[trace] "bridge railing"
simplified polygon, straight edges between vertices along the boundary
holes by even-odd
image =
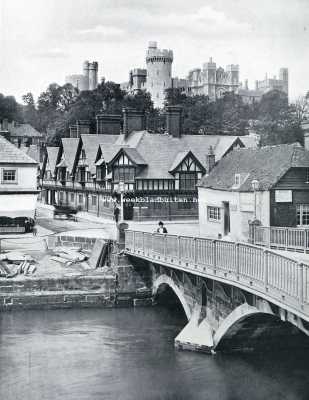
[[[265,246],[271,248],[276,248],[280,249],[293,250],[305,252],[309,252],[309,230],[307,229],[296,228],[288,227],[275,227],[255,226],[253,234],[253,244]]]
[[[190,272],[216,276],[219,280],[236,282],[242,286],[261,293],[278,301],[297,309],[302,313],[307,309],[309,321],[309,266],[271,250],[262,247],[244,243],[237,243],[213,239],[143,232],[126,230],[125,247],[127,253],[143,257],[155,262],[167,265]]]

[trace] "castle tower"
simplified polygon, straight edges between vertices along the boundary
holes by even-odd
[[[98,62],[95,61],[89,64],[89,90],[93,90],[97,88],[98,82]]]
[[[84,77],[83,82],[80,82],[80,89],[81,91],[85,90],[89,90],[89,68],[90,64],[88,60],[85,60],[83,64],[83,73]]]
[[[209,61],[203,64],[203,77],[204,95],[208,95],[210,99],[211,100],[215,100],[216,96],[216,64],[210,57]]]
[[[288,96],[289,86],[289,81],[288,68],[280,68],[279,73],[279,79],[283,81],[283,90]]]
[[[232,87],[232,90],[236,90],[238,88],[239,84],[239,65],[231,64],[226,66],[226,72],[228,72],[230,78],[230,82],[229,82]]]
[[[173,51],[165,49],[157,49],[157,42],[149,42],[149,44],[146,56],[147,72],[147,91],[150,93],[155,107],[161,108],[164,106],[165,96],[165,90],[172,87],[172,73]]]

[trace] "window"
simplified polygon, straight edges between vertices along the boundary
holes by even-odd
[[[306,183],[309,183],[309,168],[307,168],[306,171]]]
[[[221,219],[221,211],[219,207],[208,206],[207,209],[207,216],[209,221],[220,221]]]
[[[71,202],[74,202],[74,193],[71,193],[70,198]]]
[[[179,173],[179,189],[182,190],[192,190],[196,189],[197,179],[197,174],[194,172],[181,172],[183,173]]]
[[[92,196],[92,206],[96,206],[97,204],[97,196]]]
[[[17,171],[14,169],[4,169],[3,171],[2,178],[2,182],[5,183],[17,183]]]
[[[298,205],[297,206],[297,225],[309,225],[309,204],[300,204]]]
[[[121,181],[126,182],[130,182],[134,181],[135,175],[135,168],[133,167],[114,167],[114,182],[119,182]]]
[[[83,202],[83,195],[80,194],[78,195],[79,203],[80,204],[84,203]]]

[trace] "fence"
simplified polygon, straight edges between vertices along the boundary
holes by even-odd
[[[209,276],[224,282],[231,283],[255,293],[261,294],[267,298],[273,299],[276,304],[284,305],[298,311],[309,322],[309,266],[265,248],[243,243],[238,243],[194,237],[169,235],[127,230],[125,240],[125,250],[128,254],[132,254],[159,263],[197,274]]]
[[[253,235],[253,243],[257,245],[265,246],[271,248],[283,249],[286,250],[301,251],[305,253],[309,252],[309,230],[305,229],[285,227],[274,227],[254,226]]]

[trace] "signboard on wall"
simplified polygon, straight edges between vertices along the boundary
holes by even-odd
[[[278,203],[292,203],[292,190],[275,190],[275,201]]]

